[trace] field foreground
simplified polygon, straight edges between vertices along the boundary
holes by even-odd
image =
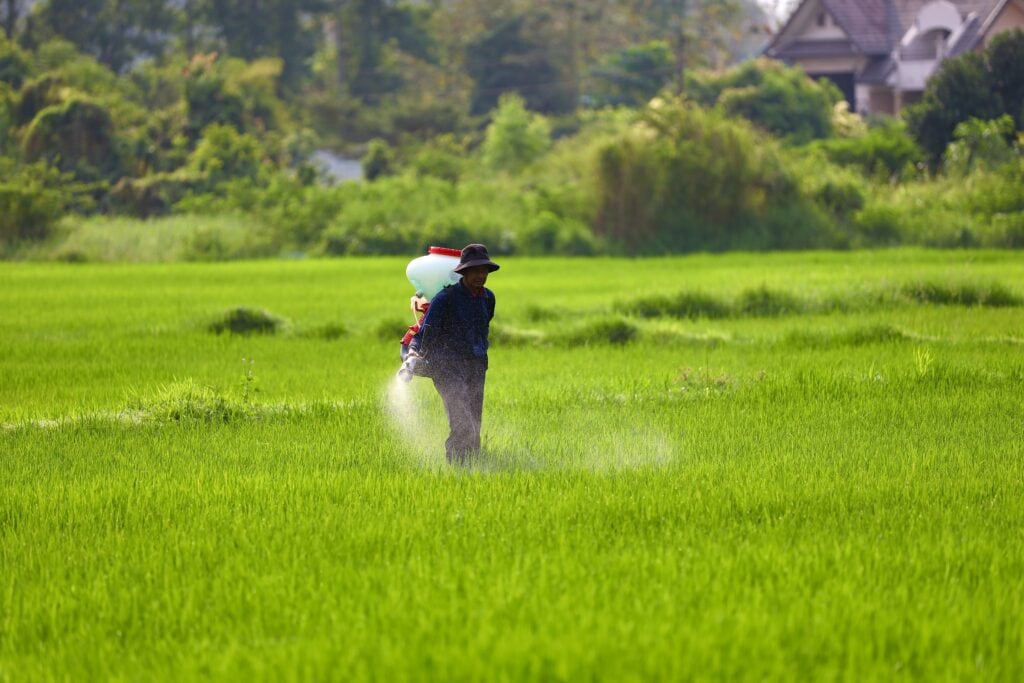
[[[392,382],[409,291],[402,259],[129,266],[8,264],[0,274],[0,680],[162,679],[596,680],[1020,680],[1024,666],[1024,261],[1014,252],[897,252],[705,256],[643,260],[507,259],[489,283],[498,298],[484,421],[485,453],[468,469],[443,464],[444,423],[439,401],[425,379],[404,388]],[[275,334],[233,334],[224,313],[240,306],[267,310]]]

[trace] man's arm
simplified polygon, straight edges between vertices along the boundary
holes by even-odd
[[[446,291],[442,290],[431,301],[426,314],[421,323],[419,330],[410,343],[410,349],[422,356],[426,356],[429,352],[434,339],[441,327],[449,306],[449,297]]]

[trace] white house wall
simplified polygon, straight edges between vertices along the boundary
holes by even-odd
[[[903,61],[898,63],[897,68],[897,80],[896,87],[901,90],[906,91],[919,91],[923,90],[928,79],[934,71],[937,65],[937,60],[916,60],[912,61]]]

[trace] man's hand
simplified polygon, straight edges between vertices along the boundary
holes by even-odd
[[[406,382],[411,381],[412,377],[416,375],[424,375],[423,370],[426,368],[427,362],[416,350],[410,348],[398,372],[399,378]]]

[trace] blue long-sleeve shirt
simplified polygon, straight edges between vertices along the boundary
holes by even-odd
[[[433,365],[448,365],[474,359],[487,360],[489,324],[494,315],[495,299],[494,293],[484,287],[477,297],[461,281],[443,289],[432,300],[418,332],[410,342],[410,347],[426,358]]]

